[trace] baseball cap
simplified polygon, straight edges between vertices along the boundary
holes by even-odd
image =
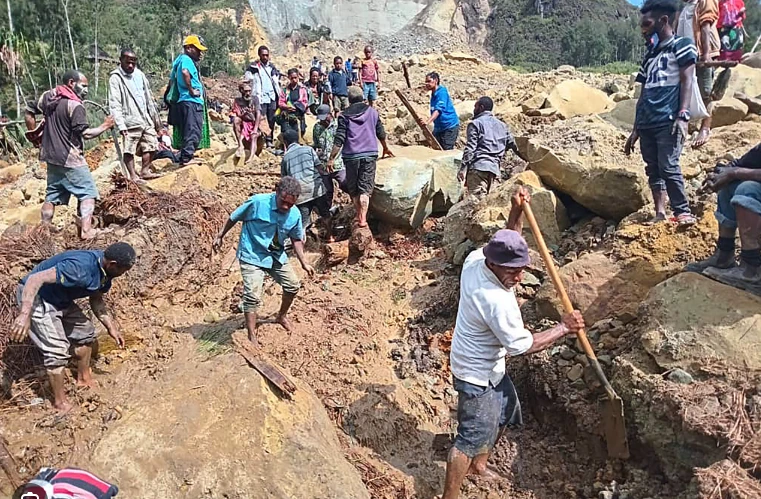
[[[316,113],[318,119],[321,120],[325,120],[330,113],[330,108],[327,104],[322,104],[317,108]]]
[[[498,231],[484,248],[483,251],[487,261],[491,263],[502,267],[517,268],[525,267],[531,264],[528,246],[524,238],[516,231],[507,229],[503,229]]]
[[[206,51],[207,47],[203,45],[199,36],[195,35],[190,35],[185,38],[183,42],[183,46],[194,46],[202,51]]]

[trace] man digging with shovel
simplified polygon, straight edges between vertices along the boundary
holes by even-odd
[[[458,426],[456,439],[448,456],[444,493],[441,499],[454,499],[458,497],[461,485],[467,473],[485,476],[493,475],[487,468],[487,461],[492,448],[506,427],[522,423],[521,409],[515,388],[505,370],[505,357],[535,353],[544,350],[563,337],[583,329],[584,321],[580,311],[575,311],[562,317],[560,324],[546,331],[533,335],[524,326],[519,306],[514,291],[514,286],[521,282],[523,271],[530,263],[528,245],[521,235],[523,207],[529,200],[529,193],[524,187],[511,197],[512,206],[505,229],[498,231],[484,248],[473,251],[466,259],[462,270],[459,306],[450,357],[455,389],[458,393]]]

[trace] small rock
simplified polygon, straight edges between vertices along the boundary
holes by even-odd
[[[573,359],[576,355],[576,352],[572,349],[567,346],[567,345],[561,345],[560,348],[559,354],[561,358],[568,361]]]
[[[583,379],[579,379],[575,381],[574,381],[569,385],[576,390],[584,390],[586,387],[585,383]]]
[[[583,375],[584,371],[584,367],[580,364],[576,364],[568,371],[567,375],[568,379],[573,382],[574,381],[580,380]]]
[[[600,499],[614,499],[614,495],[613,492],[609,491],[600,491],[598,497]]]
[[[541,285],[540,281],[535,275],[530,272],[523,272],[523,278],[521,284],[527,286],[537,287]]]
[[[690,374],[683,370],[679,368],[675,368],[668,374],[667,379],[673,382],[683,384],[690,384],[694,382],[693,378]]]
[[[215,311],[210,311],[204,318],[204,322],[209,323],[214,323],[219,321],[221,317],[220,316],[219,312]]]
[[[603,365],[607,366],[611,366],[612,364],[612,360],[611,356],[607,355],[602,355],[598,356],[598,361]]]

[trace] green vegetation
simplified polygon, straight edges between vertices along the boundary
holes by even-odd
[[[64,71],[77,66],[89,77],[91,98],[101,101],[105,99],[108,73],[115,67],[121,48],[130,47],[138,54],[140,67],[153,77],[157,87],[163,83],[173,60],[180,52],[182,37],[192,32],[201,35],[209,49],[201,63],[201,73],[208,75],[223,71],[238,75],[244,69],[230,60],[230,53],[246,51],[254,41],[250,33],[238,30],[232,19],[213,20],[204,18],[196,23],[191,23],[192,16],[201,11],[217,8],[234,8],[238,14],[249,8],[247,0],[199,0],[190,4],[179,0],[5,0],[0,11],[0,48],[5,47],[2,54],[13,56],[11,64],[0,63],[0,113],[15,118],[17,95],[23,109],[24,100],[33,98],[57,82]],[[6,3],[10,6],[12,24],[9,20]]]

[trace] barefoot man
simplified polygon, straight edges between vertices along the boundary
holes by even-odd
[[[505,427],[522,424],[521,409],[515,388],[505,369],[505,355],[516,356],[542,351],[566,335],[574,333],[584,326],[583,318],[578,310],[563,317],[560,324],[548,330],[534,335],[525,329],[513,286],[521,282],[524,268],[530,264],[529,250],[526,242],[521,235],[523,202],[528,198],[528,191],[522,188],[512,197],[512,208],[505,229],[498,231],[485,247],[474,251],[467,257],[462,270],[459,308],[452,342],[450,359],[455,388],[458,393],[458,423],[457,436],[448,457],[443,499],[457,499],[464,477],[469,473],[490,476],[486,463],[492,449]]]
[[[13,324],[12,340],[20,342],[29,334],[33,342],[41,351],[54,397],[54,407],[64,413],[72,408],[64,391],[64,369],[69,362],[72,343],[77,361],[77,385],[91,387],[95,385],[90,366],[92,346],[97,340],[94,325],[74,301],[89,296],[91,309],[120,348],[124,347],[124,341],[113,318],[109,314],[102,296],[110,290],[112,279],[120,276],[133,267],[137,254],[129,244],[121,242],[110,246],[104,251],[76,250],[63,252],[37,265],[19,284],[17,294],[20,313]]]
[[[280,309],[276,319],[289,332],[291,328],[287,315],[289,309],[302,284],[290,265],[284,247],[286,239],[290,238],[293,244],[294,251],[304,271],[310,276],[314,274],[314,269],[306,262],[304,254],[304,232],[299,209],[295,206],[301,193],[301,185],[295,178],[287,176],[280,179],[275,193],[266,193],[254,195],[232,213],[213,243],[215,251],[220,250],[224,236],[239,222],[243,223],[237,251],[244,287],[242,306],[245,317],[249,340],[258,347],[258,341],[256,336],[257,324],[257,310],[261,304],[261,299],[265,274],[270,275],[284,290]]]

